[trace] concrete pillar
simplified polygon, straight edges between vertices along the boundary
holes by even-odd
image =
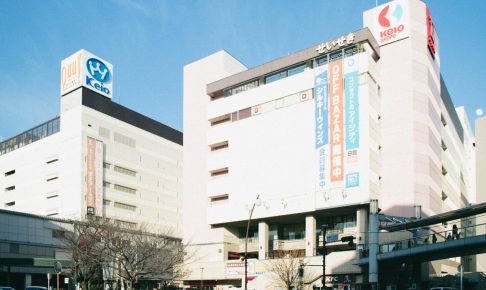
[[[32,278],[31,274],[25,274],[25,280],[24,278],[25,286],[25,287],[30,286],[32,286]]]
[[[368,226],[368,213],[366,209],[358,209],[356,213],[356,241],[354,241],[358,244],[366,244],[367,242],[366,234]]]
[[[265,260],[266,258],[266,253],[268,252],[269,242],[269,227],[267,223],[265,222],[259,222],[258,227],[258,236],[259,244],[258,259],[261,260]]]
[[[305,255],[308,256],[315,256],[316,252],[316,220],[314,216],[308,216],[307,215],[305,224],[306,226],[305,231],[306,235],[305,240]]]
[[[378,289],[378,264],[377,257],[379,244],[378,235],[378,231],[379,223],[378,218],[379,218],[378,214],[370,214],[369,217],[369,244],[368,242],[369,248],[369,281],[372,286],[372,290]]]

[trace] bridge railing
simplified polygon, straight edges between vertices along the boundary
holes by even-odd
[[[399,240],[382,244],[379,245],[379,253],[385,253],[415,247],[427,244],[440,243],[448,242],[451,240],[464,238],[476,236],[480,234],[485,234],[486,228],[486,223],[476,225],[459,228],[457,228],[457,231],[453,230],[449,230],[437,232],[433,232],[423,235],[419,235],[406,239]]]

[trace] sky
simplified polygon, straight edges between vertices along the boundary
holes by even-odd
[[[183,66],[223,49],[250,68],[362,28],[362,12],[375,6],[377,0],[291,0],[173,0],[169,1],[95,0],[80,1],[68,0],[0,0],[0,140],[5,140],[46,121],[59,114],[60,100],[60,61],[81,49],[85,49],[113,64],[114,101],[178,130],[182,130],[183,92]],[[426,2],[429,6],[440,41],[441,71],[455,106],[465,106],[471,123],[476,119],[475,110],[481,108],[486,111],[485,78],[481,68],[486,68],[486,58],[482,55],[486,50],[486,0],[430,0]],[[388,1],[378,0],[379,5]]]

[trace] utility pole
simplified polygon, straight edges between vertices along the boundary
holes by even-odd
[[[325,289],[326,277],[326,270],[325,272],[326,264],[326,257],[327,253],[326,244],[326,233],[328,226],[327,224],[323,224],[321,230],[322,228],[322,260],[323,258],[322,265],[322,280],[323,290]]]

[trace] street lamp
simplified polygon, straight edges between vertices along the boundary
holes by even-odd
[[[323,239],[322,250],[323,263],[322,270],[322,281],[323,289],[325,289],[326,277],[325,269],[326,267],[326,256],[327,252],[326,247],[326,233],[328,226],[327,224],[323,224],[322,227],[322,235]]]
[[[245,260],[244,267],[244,280],[245,278],[244,285],[245,285],[244,290],[247,290],[247,280],[248,282],[247,275],[248,275],[247,270],[247,251],[248,237],[250,224],[252,216],[252,214],[256,205],[260,206],[260,198],[259,200],[260,194],[258,194],[255,201],[252,206],[252,207],[250,211],[249,218],[247,224],[245,240],[245,247],[244,262]]]

